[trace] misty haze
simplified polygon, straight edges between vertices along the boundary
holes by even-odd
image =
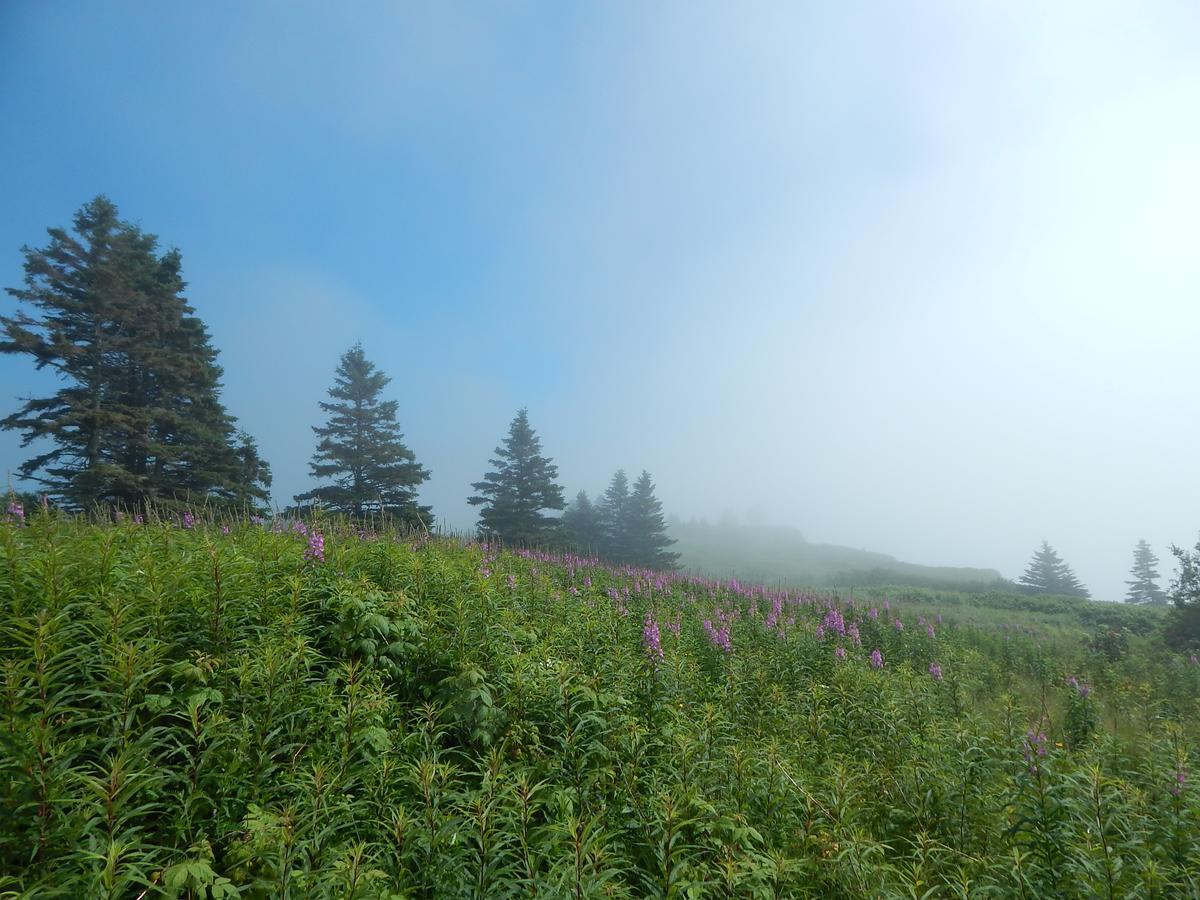
[[[178,3],[9,1],[0,8],[0,288],[0,609],[0,896],[926,896],[1190,896],[1200,889],[1200,426],[1200,251],[1200,5],[1181,3],[636,4]]]

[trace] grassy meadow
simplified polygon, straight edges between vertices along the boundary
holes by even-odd
[[[1200,892],[1200,666],[1161,647],[1156,611],[1058,599],[882,588],[837,594],[608,567],[594,561],[386,531],[365,533],[341,521],[265,522],[153,519],[97,524],[40,513],[0,528],[0,896],[93,898],[710,897],[1190,897]]]
[[[730,573],[745,581],[793,584],[843,589],[856,586],[904,585],[935,586],[945,589],[981,590],[1005,584],[1001,574],[994,569],[927,566],[903,562],[889,555],[857,548],[807,541],[799,530],[790,526],[728,522],[711,524],[674,518],[669,522],[669,534],[676,542],[672,549],[680,553],[680,565],[683,569],[717,577],[729,577]]]

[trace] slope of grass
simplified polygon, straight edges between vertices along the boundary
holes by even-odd
[[[720,578],[735,576],[742,580],[833,587],[903,584],[947,588],[978,588],[1003,582],[1000,573],[994,570],[964,567],[931,567],[902,562],[886,554],[835,545],[809,543],[798,530],[785,526],[751,525],[714,525],[676,520],[670,522],[669,535],[678,542],[672,549],[680,552],[680,565],[685,569]]]
[[[955,608],[874,598],[845,599],[611,568],[590,561],[388,534],[362,534],[336,523],[310,523],[323,537],[244,523],[94,525],[43,517],[0,526],[0,894],[41,897],[549,897],[1174,896],[1200,888],[1200,799],[1196,786],[1200,668],[1158,649],[1149,633],[1122,654],[955,618]]]

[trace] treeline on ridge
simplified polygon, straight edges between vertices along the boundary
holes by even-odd
[[[59,376],[63,386],[47,396],[30,398],[0,422],[0,427],[22,432],[22,446],[38,445],[35,454],[18,467],[20,477],[40,487],[43,500],[70,510],[184,506],[199,503],[242,512],[266,513],[272,474],[253,437],[241,429],[221,401],[221,369],[207,329],[186,298],[180,251],[160,249],[157,237],[120,218],[113,201],[98,195],[75,214],[72,228],[50,228],[45,248],[23,247],[24,286],[6,290],[23,307],[0,318],[0,353],[22,354]],[[513,545],[567,548],[625,565],[669,570],[679,563],[651,477],[645,470],[632,485],[620,469],[597,501],[581,490],[568,509],[557,473],[522,408],[468,501],[479,508],[479,536]],[[315,486],[297,495],[290,512],[304,516],[319,508],[359,519],[377,517],[428,531],[434,524],[433,509],[418,500],[418,489],[431,475],[405,444],[397,420],[397,401],[381,397],[389,380],[356,344],[342,356],[323,409],[327,422],[313,428],[317,442],[309,469]],[[1087,589],[1046,541],[1015,587],[1030,594],[1089,597]],[[1158,586],[1157,559],[1144,540],[1135,547],[1127,603],[1165,605],[1169,595]],[[1179,547],[1171,547],[1182,568],[1175,599],[1194,595],[1195,558]],[[873,581],[883,574],[863,573]]]
[[[100,195],[76,212],[71,229],[51,228],[45,248],[23,247],[24,286],[6,292],[26,307],[0,318],[0,352],[30,356],[38,369],[52,369],[65,384],[50,396],[27,399],[21,408],[0,421],[0,427],[23,432],[22,447],[37,443],[39,451],[19,466],[20,476],[40,487],[41,499],[69,510],[163,508],[199,504],[250,513],[266,513],[272,474],[251,436],[240,429],[221,401],[221,370],[206,328],[184,295],[181,254],[177,249],[160,250],[157,237],[122,219],[114,202]],[[554,463],[541,454],[541,444],[522,408],[469,502],[480,507],[479,535],[512,545],[568,547],[624,564],[671,569],[676,559],[650,475],[644,471],[630,492],[624,472],[618,472],[598,509],[582,493],[563,518],[549,514],[566,508]],[[397,401],[381,398],[389,380],[356,344],[341,357],[327,401],[319,403],[327,422],[313,428],[317,442],[309,469],[316,486],[295,496],[290,512],[304,516],[318,508],[358,519],[373,517],[428,530],[434,525],[432,508],[419,502],[416,491],[431,475],[404,442],[397,420]]]

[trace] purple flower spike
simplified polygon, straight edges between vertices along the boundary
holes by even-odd
[[[669,621],[667,624],[668,629],[677,637],[679,637],[681,630],[681,613],[677,612],[673,620]]]
[[[722,650],[727,653],[732,651],[731,638],[731,629],[729,623],[723,623],[718,627],[709,619],[705,619],[703,622],[704,629],[711,643]]]
[[[943,677],[942,670],[939,664],[935,662],[930,664],[929,671],[929,675],[936,681],[941,681]]]
[[[306,560],[319,563],[325,561],[325,552],[323,535],[318,531],[314,529],[308,536],[308,544],[304,555]]]
[[[1185,787],[1187,778],[1187,771],[1180,765],[1176,770],[1174,782],[1169,789],[1170,793],[1177,798],[1181,796]]]
[[[1036,775],[1040,774],[1039,760],[1047,755],[1047,737],[1040,730],[1035,732],[1031,727],[1026,733],[1023,753],[1030,775]]]
[[[870,664],[873,669],[881,669],[884,665],[884,661],[882,653],[878,648],[872,651],[870,658]]]
[[[646,613],[644,622],[643,637],[643,645],[648,658],[652,665],[657,665],[663,661],[664,657],[658,624],[651,613]]]

